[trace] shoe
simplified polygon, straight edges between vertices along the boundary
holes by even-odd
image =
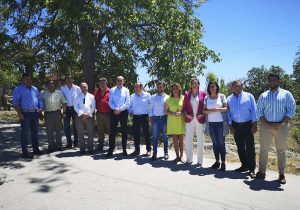
[[[147,151],[146,154],[146,156],[151,156],[151,151]]]
[[[47,150],[48,155],[49,154],[54,152],[54,149],[50,149],[52,148],[48,149]]]
[[[254,170],[249,172],[249,176],[253,179],[257,178],[256,177],[255,171]]]
[[[75,148],[79,147],[78,146],[78,143],[74,143],[73,146]],[[72,147],[72,146],[71,145],[71,147]]]
[[[177,157],[173,160],[174,163],[178,163],[176,162],[180,161],[180,159],[181,158]]]
[[[284,175],[282,173],[281,175],[280,173],[279,178],[278,180],[280,184],[286,184],[286,180]]]
[[[223,171],[227,170],[226,169],[226,165],[223,161],[221,164],[220,170]]]
[[[103,145],[98,145],[97,148],[98,151],[103,151]]]
[[[128,154],[126,150],[123,150],[122,154],[123,156],[127,156]]]
[[[236,169],[235,170],[235,171],[240,172],[247,172],[249,169],[246,167],[242,166]]]
[[[136,150],[129,155],[131,156],[136,156],[140,154],[141,153],[137,150]],[[127,153],[127,152],[126,151],[126,153]]]
[[[94,153],[94,151],[92,150],[88,150],[88,153],[91,155],[95,154]]]
[[[33,155],[29,153],[27,152],[29,151],[23,151],[22,153],[22,157],[28,159],[32,159],[33,157]]]
[[[157,157],[154,153],[151,158],[151,161],[156,161],[157,159]]]
[[[259,179],[265,179],[266,174],[259,171],[256,173],[256,177],[254,178]]]
[[[220,166],[220,162],[216,161],[211,167],[213,169],[218,169]]]
[[[112,151],[108,151],[108,153],[104,156],[107,158],[109,158],[113,156],[113,152]]]
[[[167,160],[169,159],[169,157],[168,153],[165,153],[164,155],[164,159]]]
[[[79,151],[80,155],[84,155],[85,154],[85,150],[81,150]]]
[[[64,150],[61,146],[60,148],[55,149],[58,151],[63,151]]]
[[[178,160],[182,163],[185,163],[185,159],[182,157]]]
[[[192,161],[190,162],[186,161],[185,164],[188,165],[192,165],[193,162]]]
[[[43,153],[38,149],[39,150],[34,150],[33,153],[35,155],[42,155]]]
[[[65,147],[67,149],[72,149],[72,145],[67,144]]]

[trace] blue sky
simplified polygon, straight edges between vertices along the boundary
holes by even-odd
[[[208,48],[213,50],[217,53],[220,53],[221,63],[206,62],[207,68],[203,73],[212,72],[216,74],[227,82],[237,79],[245,78],[248,71],[253,67],[259,67],[263,65],[268,68],[272,65],[281,66],[287,73],[292,74],[292,67],[296,52],[300,46],[300,29],[299,25],[300,15],[300,0],[210,0],[196,10],[195,14],[202,22],[204,29],[204,33],[202,41]],[[202,83],[201,88],[205,88],[205,81],[204,76],[198,76]],[[140,80],[145,82],[147,77],[140,75]]]

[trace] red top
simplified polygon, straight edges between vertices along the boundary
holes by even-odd
[[[191,91],[189,91],[185,93],[184,100],[183,110],[188,114],[193,114],[193,110],[192,105],[190,102],[191,96]],[[198,99],[199,97],[199,102],[197,114],[203,114],[202,110],[203,106],[204,99],[206,95],[206,93],[202,91],[199,90]],[[203,116],[198,119],[198,120],[201,124],[205,123],[205,116]],[[192,120],[186,117],[185,118],[185,122],[189,123]]]
[[[111,111],[109,104],[109,95],[110,89],[108,88],[107,87],[103,96],[101,90],[102,89],[96,88],[93,94],[95,96],[96,104],[96,108],[98,112],[107,113]]]

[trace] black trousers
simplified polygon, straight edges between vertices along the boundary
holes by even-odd
[[[147,152],[148,151],[151,151],[150,132],[149,131],[149,119],[148,114],[143,114],[145,115],[133,115],[133,130],[135,149],[136,151],[140,151],[140,136],[141,126],[142,128],[145,139]]]
[[[127,110],[123,110],[119,115],[115,115],[112,111],[111,114],[110,126],[109,145],[109,151],[112,152],[115,148],[115,140],[117,129],[117,128],[119,121],[121,125],[122,141],[122,145],[123,151],[126,150],[127,144],[127,140],[128,136],[127,131],[128,113],[128,111]]]
[[[241,162],[242,166],[247,167],[250,171],[254,171],[256,166],[254,138],[253,134],[251,131],[252,126],[252,122],[250,121],[248,122],[242,123],[238,123],[234,122],[233,121],[232,126],[235,131],[235,133],[234,137],[237,147],[239,158]]]

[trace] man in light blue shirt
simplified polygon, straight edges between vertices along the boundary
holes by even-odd
[[[140,153],[140,127],[142,127],[143,133],[145,138],[147,154],[145,155],[150,156],[151,154],[151,144],[150,140],[149,123],[149,114],[148,116],[149,111],[150,99],[151,95],[148,93],[143,91],[143,84],[139,82],[137,82],[134,86],[135,93],[131,95],[130,101],[129,112],[129,113],[133,115],[133,133],[134,137],[135,151],[129,155],[134,156],[141,154]]]
[[[227,98],[228,108],[228,123],[231,133],[234,137],[237,147],[239,158],[241,162],[241,167],[237,168],[236,171],[241,172],[245,172],[249,170],[249,174],[251,178],[255,178],[255,172],[256,162],[255,157],[254,134],[257,130],[257,122],[256,105],[255,100],[252,94],[242,91],[243,86],[240,80],[232,81],[232,86],[231,86],[233,93]]]
[[[164,91],[165,90],[165,86],[164,82],[160,81],[156,84],[157,93],[151,96],[150,103],[150,114],[149,112],[150,119],[150,123],[152,123],[152,129],[153,141],[152,139],[153,147],[153,154],[151,160],[154,161],[157,159],[157,152],[159,133],[162,132],[162,136],[164,145],[164,159],[168,159],[169,158],[168,153],[168,137],[166,133],[167,125],[167,116],[165,112],[164,106],[166,101],[169,97]]]
[[[272,139],[274,138],[278,160],[278,164],[279,176],[278,180],[281,185],[286,183],[285,175],[286,155],[286,145],[288,134],[288,123],[290,119],[294,116],[296,108],[296,104],[294,98],[290,92],[279,87],[280,82],[280,78],[278,74],[272,73],[268,75],[268,84],[270,89],[261,94],[259,98],[257,107],[258,111],[258,116],[261,122],[260,124],[259,139],[260,145],[259,166],[259,170],[256,175],[256,178],[265,178],[265,174],[268,158],[268,151],[270,147]]]
[[[31,141],[33,150],[33,154],[40,155],[41,151],[39,150],[38,137],[38,129],[39,115],[41,115],[42,110],[44,107],[40,94],[38,90],[35,86],[32,86],[32,74],[26,73],[22,73],[22,83],[15,88],[13,92],[13,105],[18,115],[21,122],[21,138],[22,156],[25,158],[32,158],[33,156],[28,153],[27,147],[29,130],[31,130]]]
[[[130,94],[128,88],[124,87],[124,77],[120,76],[118,76],[116,82],[116,86],[110,89],[110,92],[109,105],[112,110],[111,115],[110,129],[109,144],[109,149],[107,155],[106,153],[106,157],[110,157],[113,155],[113,151],[115,148],[115,140],[117,128],[118,123],[120,122],[121,126],[122,140],[123,156],[127,156],[127,150],[126,152],[127,142],[127,130],[128,114],[128,110],[130,103]]]

